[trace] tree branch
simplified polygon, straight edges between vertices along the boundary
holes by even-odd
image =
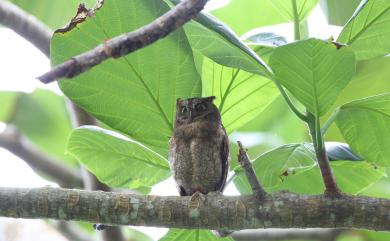
[[[39,150],[31,143],[24,137],[18,131],[14,126],[7,125],[6,130],[0,133],[0,146],[6,149],[15,155],[22,159],[31,167],[36,171],[44,174],[56,182],[62,187],[74,188],[75,187],[83,187],[83,183],[81,175],[78,171],[74,170],[71,168],[62,164],[60,160],[54,160],[53,158],[46,155]]]
[[[113,38],[91,50],[77,56],[55,67],[48,72],[37,78],[44,83],[49,83],[61,78],[72,78],[99,64],[110,57],[117,58],[128,54],[144,47],[166,36],[177,29],[197,15],[204,7],[208,0],[185,0],[166,13],[152,22],[134,31]]]
[[[47,56],[49,56],[50,46],[50,40],[52,35],[52,31],[33,16],[27,13],[15,5],[6,1],[0,0],[0,24],[10,28],[33,44],[36,47]]]
[[[314,228],[311,229],[272,229],[260,230],[262,229],[254,230],[245,230],[233,233],[232,236],[236,241],[260,241],[265,240],[269,241],[288,240],[296,240],[294,239],[303,240],[334,241],[341,233],[345,231],[344,229],[334,229]]]
[[[232,230],[263,228],[311,228],[315,227],[330,228],[353,228],[390,231],[389,217],[390,209],[390,200],[384,199],[359,196],[343,196],[337,199],[333,199],[320,195],[301,195],[285,192],[278,193],[266,196],[261,206],[253,196],[233,196],[209,195],[203,200],[196,200],[197,204],[189,197],[170,196],[164,197],[145,195],[126,194],[95,191],[70,190],[50,187],[33,189],[21,188],[6,188],[0,187],[0,216],[19,218],[45,218],[65,220],[77,220],[115,225],[124,225],[187,228],[220,229],[224,228]]]
[[[257,200],[261,203],[264,198],[267,194],[263,188],[260,184],[257,178],[255,171],[254,171],[251,163],[245,149],[240,141],[238,141],[239,150],[238,157],[238,161],[244,170],[248,180],[251,186],[253,193]]]

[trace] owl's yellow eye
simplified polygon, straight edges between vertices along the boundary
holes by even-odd
[[[188,108],[185,106],[181,107],[181,108],[180,112],[184,114],[188,111]]]
[[[206,108],[205,104],[201,103],[200,103],[196,105],[195,108],[197,111],[201,112],[206,110]]]

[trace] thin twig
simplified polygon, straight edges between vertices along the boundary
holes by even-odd
[[[123,56],[142,48],[166,36],[177,29],[197,15],[204,7],[208,0],[185,0],[163,15],[152,22],[134,31],[116,37],[111,39],[91,50],[74,57],[67,61],[55,67],[48,72],[37,78],[44,83],[49,83],[61,78],[72,78],[82,73],[106,60],[111,57],[116,58]]]
[[[47,56],[49,56],[50,46],[50,41],[53,31],[51,30],[45,25],[38,20],[33,16],[27,13],[14,4],[7,2],[9,1],[0,0],[0,24],[10,28],[33,44],[35,46],[42,52]]]
[[[52,157],[50,157],[39,150],[16,129],[17,128],[8,124],[6,128],[0,135],[0,147],[2,147],[24,160],[28,165],[38,172],[43,174],[47,176],[52,180],[58,183],[62,187],[74,188],[77,187],[83,187],[83,183],[81,175],[79,172],[69,167],[64,165],[61,160],[56,160]]]
[[[239,148],[238,161],[241,165],[244,170],[248,180],[251,186],[253,193],[257,200],[261,201],[265,198],[266,194],[267,194],[263,188],[260,184],[258,178],[257,180],[256,174],[252,166],[246,151],[242,145],[241,141],[237,141]]]

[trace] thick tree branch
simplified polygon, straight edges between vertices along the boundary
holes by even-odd
[[[4,0],[0,0],[0,24],[10,28],[33,44],[35,46],[47,56],[49,56],[50,46],[50,40],[52,35],[52,31],[46,26],[36,19],[34,16],[30,15],[15,5]]]
[[[301,195],[285,192],[267,195],[260,206],[254,196],[234,196],[210,195],[203,199],[194,201],[189,197],[169,196],[165,197],[92,191],[73,190],[50,188],[33,189],[19,188],[0,188],[0,216],[19,218],[47,218],[65,220],[80,220],[90,222],[97,222],[115,225],[136,225],[162,227],[215,229],[225,228],[231,230],[266,228],[311,228],[315,227],[330,228],[353,228],[390,231],[389,217],[390,211],[390,200],[384,199],[359,196],[343,196],[337,199],[333,199],[320,195]]]
[[[15,127],[9,125],[5,128],[7,129],[0,134],[0,146],[6,149],[15,155],[22,159],[31,167],[36,171],[44,174],[54,181],[58,183],[62,187],[74,188],[75,187],[83,187],[83,182],[81,176],[79,172],[69,167],[64,165],[58,160],[54,160],[53,158],[46,155],[39,150],[31,143],[24,137],[19,133]]]
[[[315,228],[310,229],[270,229],[260,230],[262,229],[254,230],[245,230],[233,233],[232,236],[236,241],[261,241],[265,240],[267,241],[290,240],[308,240],[327,241],[331,241],[335,240],[339,235],[345,231],[344,229],[331,229]]]
[[[44,83],[49,83],[61,78],[71,78],[76,76],[99,64],[110,57],[117,58],[128,54],[144,47],[166,36],[177,29],[197,15],[204,7],[208,0],[185,0],[166,13],[152,22],[134,31],[113,38],[89,51],[74,57],[60,65],[57,66],[48,72],[37,78]]]

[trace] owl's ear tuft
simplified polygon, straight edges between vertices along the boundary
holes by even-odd
[[[211,102],[213,102],[214,98],[215,99],[217,98],[214,96],[208,96],[210,97],[205,97],[204,100]]]

